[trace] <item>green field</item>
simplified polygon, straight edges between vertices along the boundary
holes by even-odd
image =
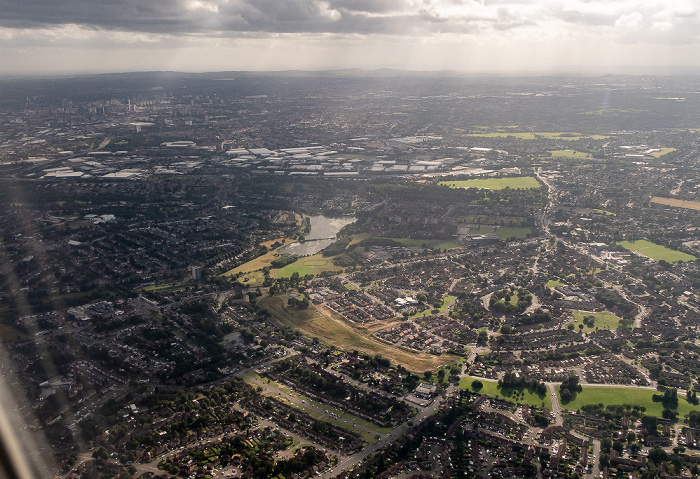
[[[623,241],[618,244],[629,250],[640,253],[654,260],[659,261],[664,260],[670,263],[682,261],[684,262],[693,261],[698,258],[689,254],[678,251],[644,240],[631,241]]]
[[[434,239],[424,239],[402,238],[391,238],[377,237],[380,239],[390,239],[397,242],[406,247],[421,247],[425,245],[427,247],[437,249],[452,249],[461,247],[462,245],[454,241]]]
[[[552,157],[561,158],[576,158],[580,159],[591,158],[591,156],[589,153],[572,150],[550,150],[549,152]]]
[[[535,177],[527,177],[515,177],[493,178],[484,178],[464,180],[441,181],[439,184],[448,186],[451,188],[475,188],[496,190],[500,190],[505,188],[518,189],[528,189],[539,188],[542,186]]]
[[[575,410],[586,404],[620,405],[625,404],[643,406],[646,408],[646,414],[660,417],[664,406],[659,402],[655,402],[651,399],[653,394],[661,394],[654,390],[631,387],[615,387],[593,386],[582,385],[583,390],[571,401],[565,404],[560,402],[563,408],[571,410]],[[698,406],[690,405],[680,393],[677,398],[679,403],[678,410],[680,419],[692,410],[700,410]],[[557,389],[557,395],[559,395],[558,387]]]
[[[478,133],[467,134],[466,136],[473,137],[496,138],[506,138],[511,137],[526,140],[533,140],[539,138],[554,139],[575,141],[585,137],[597,140],[608,138],[608,136],[602,135],[583,135],[579,133],[561,132],[482,132]]]
[[[524,388],[499,388],[497,381],[479,379],[483,384],[483,388],[476,390],[472,389],[471,385],[474,379],[470,378],[462,378],[458,386],[463,390],[467,389],[472,392],[478,393],[523,404],[527,404],[539,407],[544,403],[544,406],[551,410],[552,407],[549,392],[541,397],[534,393],[530,392]],[[517,392],[521,393],[522,399],[515,400],[512,393]]]
[[[289,265],[285,266],[277,271],[278,277],[282,277],[287,278],[291,277],[295,272],[299,274],[300,277],[303,277],[307,275],[315,275],[316,271],[312,265],[306,265],[294,263]]]
[[[618,329],[620,320],[617,316],[609,312],[597,312],[573,311],[572,315],[574,319],[575,331],[579,331],[579,325],[583,323],[584,316],[595,316],[595,322],[593,328],[584,325],[583,332],[589,332],[598,329],[607,329],[611,330]]]
[[[500,227],[494,232],[500,239],[505,240],[510,239],[508,238],[526,239],[528,234],[532,233],[531,232],[530,228],[510,227]]]
[[[560,280],[549,280],[546,284],[547,287],[550,288],[554,288],[554,287],[566,284]]]
[[[255,272],[250,272],[239,277],[238,281],[247,287],[259,287],[263,285],[265,278],[264,274],[260,271],[253,271]]]
[[[606,216],[616,216],[616,213],[615,213],[605,210],[600,209],[596,209],[595,212]]]
[[[446,312],[448,307],[453,303],[456,298],[457,297],[452,295],[446,294],[443,299],[443,304],[438,308],[438,312],[442,313]],[[416,318],[432,314],[433,308],[429,307],[422,311],[415,313],[410,317]]]

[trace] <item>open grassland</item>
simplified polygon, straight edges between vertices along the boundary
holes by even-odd
[[[661,402],[654,402],[652,398],[653,394],[662,394],[654,390],[631,387],[618,387],[594,386],[582,385],[582,392],[577,394],[572,400],[567,403],[562,402],[557,388],[557,394],[563,408],[571,410],[575,410],[587,404],[620,405],[625,404],[642,406],[646,408],[646,414],[661,417],[663,406]],[[697,410],[699,407],[689,404],[681,394],[678,395],[678,407],[679,417],[681,418],[692,410]]]
[[[668,248],[664,246],[653,243],[646,240],[638,240],[633,242],[625,241],[619,243],[620,245],[629,250],[637,252],[654,260],[659,261],[664,260],[670,263],[682,261],[686,262],[697,259],[695,256]]]
[[[485,178],[462,180],[442,181],[438,184],[449,186],[451,188],[475,188],[496,190],[500,190],[505,188],[518,189],[525,189],[540,188],[542,185],[533,177],[529,176],[525,177]]]
[[[658,151],[651,153],[651,156],[657,158],[669,153],[670,153],[677,150],[675,148],[665,147],[667,148],[662,148],[658,149],[661,151]]]
[[[372,332],[389,326],[392,321],[385,321],[377,324],[365,325],[350,323],[322,306],[318,308],[314,307],[300,311],[286,309],[286,296],[278,295],[264,298],[258,304],[272,314],[281,324],[300,331],[304,335],[317,338],[321,341],[347,351],[358,350],[372,355],[379,354],[390,359],[392,363],[402,365],[411,371],[420,373],[429,370],[434,370],[443,365],[455,362],[457,357],[449,354],[437,355],[417,352],[381,341],[372,336]]]
[[[583,323],[584,316],[594,316],[595,318],[594,324],[592,328],[584,325],[583,332],[589,332],[598,329],[602,330],[605,329],[611,330],[618,329],[620,321],[620,318],[609,312],[597,312],[577,311],[573,311],[572,315],[574,319],[575,330],[579,332],[579,325]]]
[[[582,159],[591,158],[591,155],[589,153],[573,150],[550,150],[549,152],[552,157],[561,158],[567,158]]]
[[[472,392],[515,402],[522,404],[527,404],[539,407],[544,403],[544,406],[551,410],[552,407],[550,395],[547,393],[542,396],[540,396],[522,387],[518,388],[503,388],[499,387],[497,381],[479,379],[483,384],[482,389],[473,389],[472,384],[475,379],[469,378],[462,378],[459,383],[459,387],[464,390],[468,390]],[[515,396],[516,391],[518,395],[516,400]]]
[[[500,227],[494,232],[500,239],[505,240],[512,238],[521,239],[526,239],[528,234],[531,232],[530,228],[510,227]]]
[[[696,201],[684,200],[672,198],[656,197],[651,198],[651,202],[669,206],[678,207],[688,209],[696,210],[700,210],[700,202]]]

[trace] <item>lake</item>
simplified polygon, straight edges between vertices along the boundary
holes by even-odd
[[[337,217],[328,217],[323,215],[309,216],[311,229],[303,243],[296,242],[288,245],[278,251],[283,254],[293,254],[301,256],[306,256],[316,254],[331,244],[336,240],[336,235],[343,227],[356,221],[356,218],[351,216]]]

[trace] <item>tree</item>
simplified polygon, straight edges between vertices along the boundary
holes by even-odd
[[[478,391],[482,389],[483,387],[483,382],[479,380],[475,380],[473,381],[472,382],[471,387],[474,391]]]
[[[634,432],[630,431],[629,431],[627,435],[627,440],[628,444],[632,444],[636,439],[636,435]]]

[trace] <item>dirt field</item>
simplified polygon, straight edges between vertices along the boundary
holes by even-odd
[[[683,208],[696,210],[700,210],[700,202],[695,201],[683,200],[672,198],[657,197],[653,197],[651,200],[652,203],[656,203],[671,206]]]

